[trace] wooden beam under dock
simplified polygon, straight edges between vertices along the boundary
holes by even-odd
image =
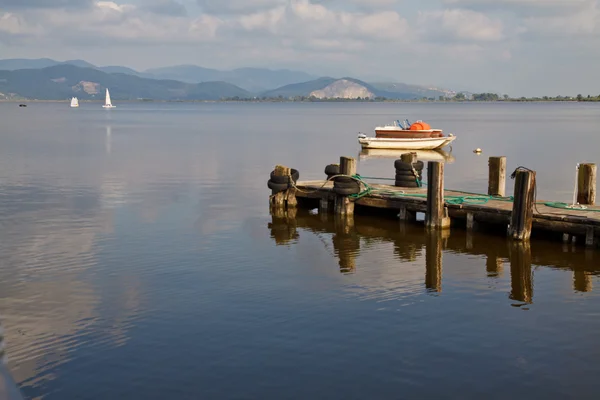
[[[586,209],[562,209],[546,206],[543,201],[538,200],[533,212],[532,223],[532,233],[545,232],[556,232],[560,240],[563,234],[582,237],[581,244],[592,243],[592,238],[597,244],[600,233],[600,206],[590,206]],[[404,213],[427,213],[427,188],[403,188],[387,185],[368,183],[376,191],[358,199],[352,200],[358,209],[364,213],[383,209],[393,212],[403,210]],[[454,222],[462,222],[466,227],[468,215],[478,223],[494,226],[505,233],[510,222],[513,209],[513,202],[502,199],[490,198],[487,202],[479,204],[475,202],[459,204],[445,203],[449,218]],[[322,198],[334,202],[335,196],[332,190],[333,184],[329,182],[323,186],[326,181],[299,181],[296,185],[300,190],[296,193],[300,207],[317,208]],[[457,197],[474,196],[471,194],[450,190],[443,190],[444,198],[451,196]]]

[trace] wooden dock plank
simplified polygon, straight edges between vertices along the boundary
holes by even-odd
[[[533,224],[534,229],[541,229],[576,234],[585,234],[588,227],[595,227],[596,235],[600,235],[600,206],[586,206],[588,210],[574,209],[563,209],[551,207],[544,205],[545,201],[538,200],[534,209]],[[376,191],[355,201],[357,205],[379,208],[398,209],[402,207],[411,212],[425,212],[427,200],[426,196],[427,192],[426,188],[401,188],[389,185],[368,183]],[[509,223],[512,210],[512,202],[508,201],[490,199],[484,203],[466,202],[462,204],[447,204],[450,217],[454,218],[467,219],[467,213],[473,213],[476,221],[496,223]],[[314,199],[333,198],[333,183],[320,180],[299,182],[296,185],[298,189],[296,196],[300,198],[310,198]],[[459,191],[445,190],[444,197],[450,196],[461,197],[479,195]]]

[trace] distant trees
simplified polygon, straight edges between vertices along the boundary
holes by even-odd
[[[454,98],[456,99],[454,100],[460,100],[458,101],[465,100],[466,100],[466,97],[464,93],[458,93]]]
[[[478,101],[497,101],[500,99],[499,98],[498,94],[492,93],[481,93],[479,94],[473,94],[473,100]]]

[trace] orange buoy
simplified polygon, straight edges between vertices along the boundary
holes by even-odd
[[[430,125],[426,123],[421,121],[417,121],[410,126],[410,130],[429,130],[431,129]]]

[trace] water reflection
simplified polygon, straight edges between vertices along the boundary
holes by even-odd
[[[110,156],[111,152],[112,144],[112,127],[109,125],[106,126],[105,146],[105,150],[106,154]]]
[[[421,226],[371,217],[355,216],[351,225],[344,225],[330,215],[312,213],[301,209],[292,218],[273,217],[269,227],[277,244],[298,242],[300,229],[315,233],[324,241],[322,233],[329,233],[341,273],[357,273],[363,268],[367,268],[375,257],[383,258],[388,265],[396,263],[400,266],[407,263],[420,265],[424,274],[421,284],[429,292],[433,294],[442,292],[444,256],[449,254],[468,255],[470,259],[480,259],[482,268],[480,272],[462,270],[453,263],[448,273],[453,279],[472,278],[472,273],[495,281],[504,277],[504,264],[510,263],[510,290],[507,296],[517,306],[534,303],[534,282],[532,265],[573,271],[573,290],[580,292],[591,292],[593,276],[600,275],[600,266],[597,253],[573,249],[566,252],[552,243],[540,241],[524,244],[509,241],[500,236],[490,236],[478,233],[470,235],[463,231],[426,232]],[[369,253],[367,264],[361,263],[360,258],[363,251],[371,251],[373,239],[383,244],[389,243],[393,246],[386,255],[378,248],[377,254]],[[273,232],[286,232],[285,241]]]
[[[533,303],[533,285],[532,264],[531,247],[529,243],[509,242],[510,265],[511,275],[511,291],[510,298],[522,302],[529,303]]]
[[[410,151],[408,150],[397,150],[375,149],[362,149],[359,153],[359,160],[380,159],[399,159],[401,155]],[[435,150],[409,150],[412,152],[416,152],[419,160],[428,161],[439,161],[448,163],[452,163],[456,160],[451,151],[449,152],[439,149]]]

